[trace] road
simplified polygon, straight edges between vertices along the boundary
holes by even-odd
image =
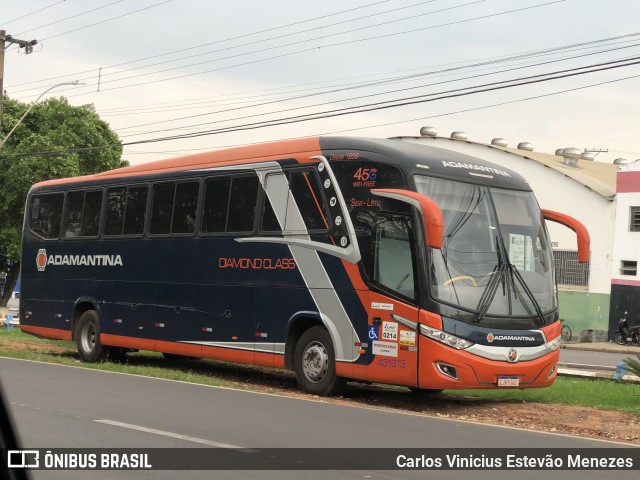
[[[624,359],[632,356],[631,354],[588,351],[562,349],[560,353],[560,363],[567,363],[589,365],[606,366],[615,367],[618,362]]]
[[[24,448],[89,448],[216,447],[235,446],[247,448],[335,447],[454,448],[584,448],[599,448],[615,445],[607,442],[483,425],[311,400],[283,397],[56,365],[0,358],[0,377],[19,431]],[[425,478],[425,472],[385,471],[305,471],[225,471],[215,473],[215,478],[253,479],[356,478]],[[210,472],[153,472],[92,472],[91,478],[210,478]],[[552,472],[518,471],[519,479],[558,478],[600,479],[603,472]],[[510,478],[514,472],[478,471],[429,472],[429,478]],[[86,478],[86,472],[37,471],[33,478]],[[636,478],[637,472],[607,472],[607,479]]]

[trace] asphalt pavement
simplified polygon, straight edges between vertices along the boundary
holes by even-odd
[[[613,342],[589,342],[585,343],[575,342],[562,343],[561,349],[558,375],[565,376],[600,378],[613,378],[616,373],[622,374],[622,377],[614,377],[626,382],[640,383],[640,377],[618,371],[625,358],[635,358],[640,351],[640,347],[636,345],[619,345]]]
[[[621,446],[610,442],[486,425],[463,421],[429,417],[363,407],[339,405],[320,399],[292,398],[86,369],[12,359],[0,358],[0,377],[21,437],[23,448],[180,448],[257,449],[302,447],[307,448],[418,448],[428,452],[435,448],[459,449],[480,447],[497,449],[538,448],[546,452],[559,448],[601,448]],[[169,478],[300,479],[425,478],[427,472],[381,471],[363,469],[356,471],[217,471],[214,475],[201,472],[89,472],[36,472],[35,478],[103,478],[110,478]],[[586,471],[546,472],[521,470],[516,473],[520,480],[544,478],[601,479],[604,472]],[[515,472],[471,471],[428,472],[429,478],[471,478],[475,479],[511,478]],[[606,471],[607,479],[636,478],[637,472]]]

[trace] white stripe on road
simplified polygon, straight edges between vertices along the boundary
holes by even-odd
[[[234,445],[212,441],[210,440],[198,438],[161,430],[125,423],[106,419],[94,420],[95,422],[145,432],[169,437],[219,448],[239,449],[245,453],[255,452],[255,450],[247,449]]]

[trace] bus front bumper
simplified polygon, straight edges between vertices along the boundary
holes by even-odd
[[[559,360],[559,350],[551,351],[531,360],[511,362],[490,359],[462,350],[455,349],[420,335],[419,346],[419,354],[420,362],[418,372],[418,382],[420,388],[429,389],[480,389],[503,388],[539,388],[551,386],[557,375],[557,364]]]

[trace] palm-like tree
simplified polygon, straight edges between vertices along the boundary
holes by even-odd
[[[640,376],[640,353],[639,353],[637,354],[636,355],[637,359],[630,357],[629,357],[623,361],[627,364],[628,371],[636,376]]]

